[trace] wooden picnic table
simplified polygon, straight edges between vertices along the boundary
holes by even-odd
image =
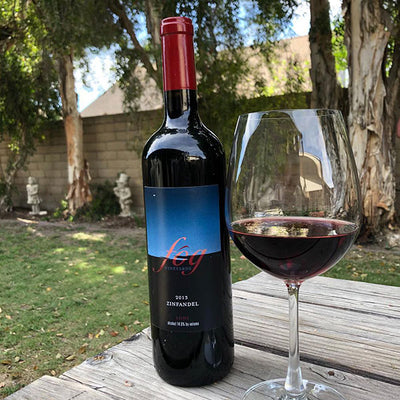
[[[247,388],[260,381],[285,376],[287,360],[287,349],[288,325],[286,289],[282,283],[263,272],[251,278],[234,285],[235,362],[232,371],[224,380],[209,386],[198,388],[181,388],[168,385],[160,379],[153,368],[151,342],[148,329],[71,369],[58,377],[44,376],[7,398],[11,400],[29,399],[52,400],[160,399],[164,400],[191,399],[240,399]],[[347,400],[400,400],[400,288],[321,277],[316,277],[304,283],[300,291],[300,338],[303,378],[311,380],[325,382],[341,391]]]

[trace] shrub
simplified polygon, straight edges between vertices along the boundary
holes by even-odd
[[[113,188],[114,187],[112,183],[108,181],[106,181],[103,183],[91,185],[91,189],[93,200],[82,208],[78,209],[74,219],[87,219],[93,221],[97,221],[107,216],[113,216],[118,215],[121,211],[118,200],[114,193]]]

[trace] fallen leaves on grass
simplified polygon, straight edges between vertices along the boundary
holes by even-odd
[[[88,343],[84,343],[79,349],[79,353],[81,354],[86,353],[87,347],[88,347]]]
[[[95,338],[99,338],[99,337],[104,335],[105,332],[102,328],[95,336]]]

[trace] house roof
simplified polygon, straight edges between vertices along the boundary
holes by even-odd
[[[111,115],[120,114],[126,112],[126,109],[124,105],[124,93],[117,81],[113,86],[91,103],[85,109],[81,111],[81,115],[83,118],[104,115]],[[162,95],[154,80],[150,78],[146,78],[144,68],[142,68],[136,71],[139,75],[139,79],[146,80],[143,91],[137,104],[137,111],[146,111],[160,109],[163,107],[163,100]]]

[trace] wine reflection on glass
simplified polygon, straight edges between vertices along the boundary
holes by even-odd
[[[247,400],[264,399],[283,400],[344,400],[343,396],[334,389],[324,384],[303,380],[300,366],[298,324],[298,295],[300,286],[304,280],[323,273],[333,266],[343,257],[354,241],[359,231],[361,215],[360,210],[360,189],[354,160],[341,112],[334,110],[312,109],[308,110],[282,110],[258,112],[241,115],[238,120],[231,153],[226,194],[226,219],[231,238],[244,256],[262,270],[284,281],[288,289],[289,305],[289,360],[286,378],[262,382],[249,389],[243,397]]]

